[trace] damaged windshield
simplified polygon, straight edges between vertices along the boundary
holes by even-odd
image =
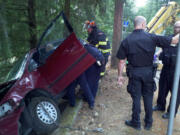
[[[15,80],[21,77],[23,74],[25,67],[28,55],[27,53],[24,57],[20,58],[12,68],[8,74],[5,80],[6,81]]]

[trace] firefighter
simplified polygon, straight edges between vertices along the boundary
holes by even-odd
[[[110,48],[110,43],[106,35],[104,35],[106,34],[97,28],[99,27],[97,27],[95,22],[93,21],[86,21],[85,24],[85,28],[87,29],[88,35],[87,41],[90,42],[88,43],[93,45],[101,51],[105,59],[105,63],[104,67],[103,67],[100,75],[102,76],[100,77],[103,77],[105,73],[106,63],[107,65],[109,54],[110,56],[111,46]]]
[[[166,109],[166,98],[168,94],[169,91],[171,91],[172,93],[173,81],[175,69],[176,60],[177,52],[177,46],[171,46],[168,48],[164,48],[161,54],[160,55],[159,59],[161,59],[163,64],[163,66],[160,77],[159,84],[159,90],[158,94],[157,105],[152,109],[155,111],[165,111]],[[177,21],[174,25],[174,35],[180,33],[180,21]],[[176,103],[175,114],[177,113],[180,102],[180,86],[178,89],[178,94]],[[166,119],[170,117],[169,116],[170,102],[169,105],[168,109],[166,113],[161,116]]]
[[[158,36],[153,34],[147,33],[144,31],[146,27],[146,19],[142,16],[137,16],[134,20],[134,31],[122,41],[120,47],[118,51],[117,56],[119,60],[118,69],[118,82],[121,87],[122,87],[124,78],[123,78],[122,74],[126,59],[127,57],[128,62],[127,69],[126,69],[129,80],[127,88],[128,93],[131,95],[133,103],[132,106],[132,115],[131,120],[126,120],[125,123],[126,125],[136,129],[139,130],[141,129],[141,123],[140,119],[141,105],[140,100],[141,102],[141,96],[143,97],[145,112],[145,120],[144,118],[145,123],[144,127],[146,130],[150,130],[152,126],[153,121],[152,114],[153,113],[152,106],[154,90],[153,67],[153,59],[155,51],[156,46],[163,47],[168,47],[172,43],[178,43],[179,39],[179,37],[178,36],[171,38],[170,37]]]

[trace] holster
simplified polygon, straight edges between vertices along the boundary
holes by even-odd
[[[132,72],[133,66],[128,64],[126,68],[126,73],[129,78],[132,78]]]

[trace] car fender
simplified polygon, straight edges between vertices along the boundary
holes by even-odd
[[[22,112],[23,112],[24,108],[24,106],[21,106],[17,108],[14,112],[10,114],[6,117],[4,117],[1,119],[0,120],[0,135],[18,135],[18,122]]]

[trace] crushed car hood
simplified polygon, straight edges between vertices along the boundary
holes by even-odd
[[[6,94],[9,90],[14,84],[16,81],[17,80],[13,80],[6,82],[2,84],[0,84],[0,102],[1,100]]]

